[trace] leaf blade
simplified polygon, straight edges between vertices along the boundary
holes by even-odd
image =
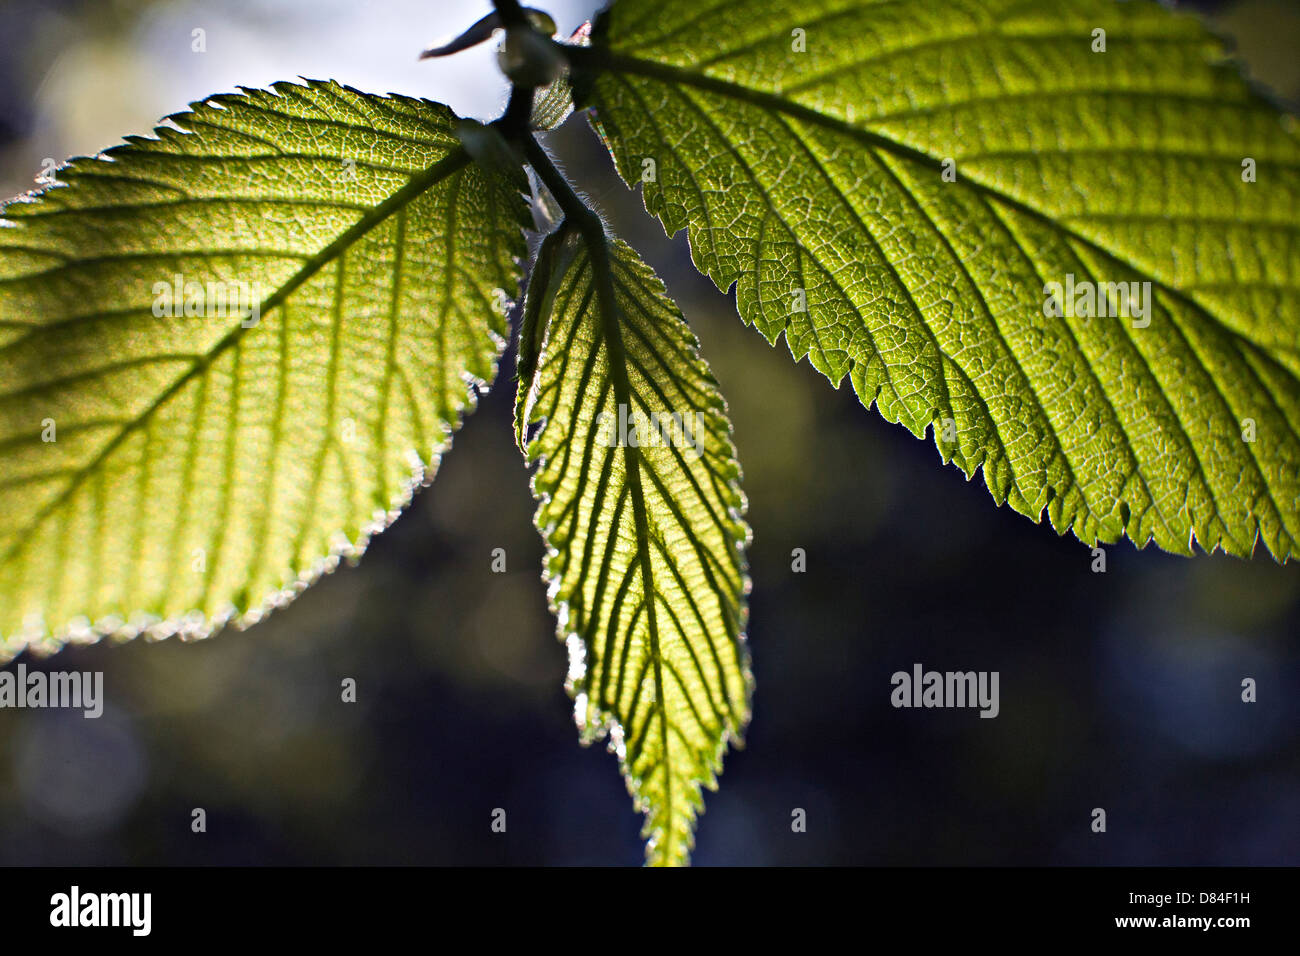
[[[425,100],[370,97],[334,84],[314,82],[210,99],[177,116],[152,139],[134,138],[99,158],[75,161],[59,174],[68,184],[5,206],[0,253],[0,381],[20,383],[0,397],[0,442],[7,464],[0,505],[14,519],[0,534],[0,651],[9,656],[30,642],[51,650],[64,639],[140,632],[205,634],[228,619],[247,622],[286,600],[385,525],[431,471],[477,389],[492,378],[505,333],[504,317],[491,310],[493,288],[509,289],[526,219],[518,185],[470,165],[450,110]],[[194,315],[158,307],[161,287],[175,285],[181,307],[195,299]],[[41,441],[43,420],[53,421],[55,441]]]
[[[544,296],[545,340],[520,384],[521,424],[537,428],[527,448],[538,505],[537,524],[548,547],[545,572],[560,637],[570,648],[569,692],[575,697],[575,717],[586,742],[608,734],[638,809],[646,813],[647,861],[655,865],[687,862],[703,786],[713,788],[727,744],[738,743],[748,718],[752,684],[744,635],[747,578],[743,550],[748,538],[739,470],[721,396],[688,328],[656,277],[623,242],[612,243],[607,253],[572,234],[540,259],[553,264],[550,275],[534,275],[528,296]],[[647,425],[648,444],[618,435],[619,411],[682,416],[659,434]]]
[[[599,26],[584,88],[623,177],[635,184],[648,158],[658,167],[643,196],[669,233],[688,227],[696,264],[724,290],[735,283],[741,315],[773,342],[780,335],[837,385],[848,376],[863,403],[920,435],[932,427],[942,456],[970,475],[981,469],[996,501],[1090,542],[1130,538],[1188,554],[1195,543],[1243,555],[1261,538],[1279,560],[1296,553],[1300,524],[1300,152],[1291,125],[1216,59],[1218,46],[1195,22],[1142,3],[1072,2],[935,6],[823,1],[790,12],[762,2],[681,10],[685,27],[660,31],[643,0],[617,4]],[[1132,329],[1119,320],[1045,316],[1045,287],[1068,276],[1097,283],[1151,282],[1150,326]],[[1240,181],[1242,152],[1268,171],[1270,187]],[[1107,27],[1108,53],[1090,51],[1092,28]],[[791,49],[794,29],[805,30],[806,57]],[[806,313],[788,307],[795,288],[807,294]],[[941,179],[946,158],[960,171],[955,183]]]

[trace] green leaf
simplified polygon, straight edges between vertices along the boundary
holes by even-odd
[[[740,313],[772,342],[779,336],[838,385],[847,376],[864,404],[919,435],[932,426],[941,455],[970,475],[980,468],[996,501],[1090,542],[1130,538],[1189,554],[1194,544],[1246,555],[1259,537],[1280,560],[1297,553],[1300,517],[1300,155],[1294,124],[1250,88],[1197,21],[1143,1],[1065,0],[916,3],[816,0],[794,5],[767,0],[698,4],[684,0],[620,0],[596,26],[593,50],[573,52],[585,67],[577,82],[627,182],[644,182],[644,200],[670,233],[689,227],[694,261],[724,290],[735,282]],[[1045,289],[1068,278],[1083,283],[1150,283],[1145,317],[1048,316]],[[1258,182],[1243,182],[1245,158],[1255,160]],[[1105,30],[1106,52],[1094,52],[1095,30]]]
[[[528,447],[529,460],[538,464],[532,486],[541,503],[535,519],[549,548],[545,568],[550,600],[571,657],[569,692],[575,696],[575,717],[586,742],[608,734],[638,808],[646,813],[647,860],[656,864],[687,863],[703,785],[714,788],[727,742],[737,741],[748,719],[751,682],[744,634],[746,590],[744,501],[725,403],[688,327],[652,271],[623,242],[588,244],[575,233],[556,233],[542,247],[524,308],[546,332],[535,351],[521,347],[521,427],[538,427]],[[627,422],[659,414],[663,428],[620,431],[620,407]]]
[[[521,182],[470,164],[449,109],[427,101],[367,96],[331,82],[215,97],[171,118],[171,126],[60,170],[62,185],[4,206],[0,237],[0,514],[0,660],[31,643],[50,650],[64,640],[139,633],[203,635],[228,620],[249,621],[284,601],[388,523],[432,471],[478,389],[492,379],[507,330],[502,303],[514,289],[526,215]],[[163,290],[177,282],[200,314],[170,315]]]
[[[560,126],[574,110],[573,93],[570,76],[566,72],[546,86],[536,91],[530,122],[531,127],[536,130],[551,130]],[[590,24],[587,23],[580,27],[565,41],[566,45],[586,47],[590,45]]]

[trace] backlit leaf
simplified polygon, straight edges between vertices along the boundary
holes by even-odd
[[[525,308],[537,321],[524,335],[546,333],[536,345],[521,346],[520,426],[538,429],[526,447],[537,466],[532,488],[541,501],[536,520],[548,547],[545,569],[561,638],[567,642],[577,722],[586,741],[608,734],[638,806],[646,815],[647,858],[655,864],[685,863],[693,843],[694,820],[702,808],[701,785],[713,787],[726,745],[736,739],[748,720],[750,684],[745,636],[745,504],[724,401],[688,327],[658,279],[625,243],[600,241],[593,249],[576,233],[553,234],[542,249]]]
[[[772,342],[780,335],[837,385],[847,377],[864,403],[919,435],[931,427],[942,456],[970,475],[981,468],[995,500],[1089,542],[1129,537],[1186,554],[1194,544],[1248,554],[1259,537],[1278,559],[1296,554],[1300,525],[1300,154],[1294,123],[1250,89],[1198,21],[1141,0],[988,0],[948,3],[847,0],[696,2],[684,0],[620,0],[596,26],[581,85],[622,173],[671,233],[688,227],[694,261],[724,289],[735,283],[740,313]],[[1062,286],[1057,300],[1086,312],[1086,289],[1093,284],[1094,314],[1048,315],[1051,282]],[[1137,293],[1126,315],[1100,316],[1100,301],[1116,312],[1118,285]]]
[[[58,170],[61,185],[3,207],[0,246],[0,660],[33,643],[50,650],[66,639],[139,632],[203,634],[227,619],[256,619],[386,525],[433,468],[477,390],[491,380],[506,331],[504,304],[514,290],[526,216],[522,182],[471,164],[449,109],[427,101],[366,96],[332,82],[216,97],[172,118],[170,127]]]

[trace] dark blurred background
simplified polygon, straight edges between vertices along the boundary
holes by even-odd
[[[934,445],[914,439],[739,322],[732,302],[693,271],[684,237],[668,240],[621,183],[586,124],[575,120],[549,140],[559,159],[619,230],[659,271],[695,329],[731,406],[753,526],[750,638],[758,691],[746,748],[727,757],[720,793],[708,794],[694,861],[707,864],[1297,864],[1300,855],[1300,565],[1204,556],[1188,560],[1123,544],[1108,549],[1108,573],[1092,574],[1089,548],[994,505],[984,485],[940,464]],[[108,708],[98,721],[73,712],[0,710],[0,864],[636,864],[643,858],[639,827],[612,754],[579,746],[563,684],[567,658],[546,608],[527,472],[510,436],[510,364],[460,435],[434,483],[356,565],[339,570],[258,627],[187,645],[174,641],[71,649],[34,667],[104,671]],[[209,93],[303,75],[445,100],[467,115],[495,116],[505,92],[486,48],[445,64],[416,63],[415,52],[477,19],[487,2],[43,0],[0,4],[0,193],[30,189],[44,159],[96,151]],[[1253,75],[1293,107],[1300,99],[1300,6],[1291,1],[1198,4],[1235,43]],[[893,710],[889,675],[917,662],[938,670],[1000,670],[1001,716],[981,721],[973,710]],[[548,7],[567,32],[588,16],[595,4],[562,1]],[[357,679],[358,703],[340,703],[340,680]],[[507,549],[509,574],[489,573],[495,547]],[[1107,833],[1090,832],[1092,808],[1107,809]],[[191,833],[191,809],[207,810],[207,833]],[[1258,703],[1240,702],[1244,677],[1258,682]],[[807,550],[807,573],[790,572],[794,547]],[[792,809],[807,810],[807,832],[791,832]],[[493,809],[507,810],[507,833],[491,832]],[[206,30],[206,54],[191,52],[194,28]]]

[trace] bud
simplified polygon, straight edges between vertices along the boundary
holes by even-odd
[[[552,83],[564,73],[565,59],[550,38],[531,28],[508,31],[504,45],[498,54],[499,67],[512,82],[520,86],[541,87]]]

